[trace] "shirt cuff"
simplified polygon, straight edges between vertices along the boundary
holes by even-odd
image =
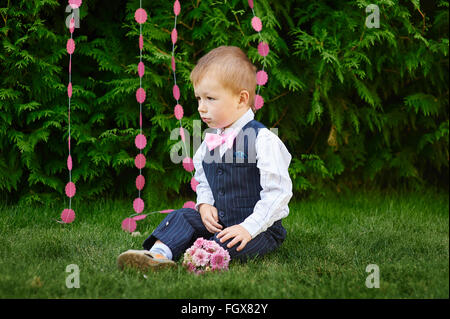
[[[209,200],[211,199],[198,199],[196,205],[195,204],[195,208],[199,213],[199,206],[204,203],[208,204],[213,206],[215,201],[213,200],[215,199]]]
[[[252,239],[256,237],[258,234],[262,232],[262,228],[261,225],[252,218],[248,218],[251,216],[247,217],[243,222],[239,224],[248,231],[252,238]]]

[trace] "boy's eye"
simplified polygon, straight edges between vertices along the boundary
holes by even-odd
[[[216,100],[213,98],[208,96],[207,99],[210,100]],[[196,98],[198,102],[201,98],[200,97],[196,97]]]

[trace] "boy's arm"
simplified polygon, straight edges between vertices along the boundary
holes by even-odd
[[[288,172],[288,168],[292,157],[282,141],[273,133],[267,129],[261,129],[256,140],[256,154],[257,166],[260,170],[260,182],[262,189],[260,193],[261,199],[256,203],[253,213],[244,220],[240,225],[246,229],[253,238],[274,224],[274,222],[287,216],[289,213],[288,203],[293,195],[292,190],[292,182]]]
[[[194,177],[198,183],[196,190],[197,196],[197,200],[195,208],[198,212],[200,204],[205,203],[213,205],[215,201],[211,190],[205,174],[203,168],[202,163],[205,150],[205,143],[204,140],[198,149],[193,158],[194,165],[195,169],[195,173]]]

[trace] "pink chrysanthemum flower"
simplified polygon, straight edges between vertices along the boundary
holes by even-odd
[[[197,249],[197,247],[193,246],[191,247],[190,248],[186,250],[186,252],[192,259],[192,257],[195,253]]]
[[[202,248],[203,245],[205,241],[203,238],[199,238],[194,242],[194,246],[198,248]]]
[[[221,247],[214,241],[205,241],[203,244],[204,249],[208,252],[211,253],[213,253],[219,249]]]
[[[206,251],[200,248],[198,248],[193,256],[193,259],[194,263],[200,266],[205,266],[208,262],[209,261],[208,254]]]
[[[225,258],[223,253],[219,251],[217,252],[215,252],[211,257],[211,261],[210,261],[212,269],[219,269],[224,267],[225,265]]]

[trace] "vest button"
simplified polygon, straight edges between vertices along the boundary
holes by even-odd
[[[218,169],[217,172],[220,176],[221,175],[223,174],[223,171],[220,169]]]
[[[224,191],[222,190],[220,190],[219,193],[222,197],[224,195]]]
[[[224,212],[223,211],[219,211],[219,216],[222,217],[224,216]]]

